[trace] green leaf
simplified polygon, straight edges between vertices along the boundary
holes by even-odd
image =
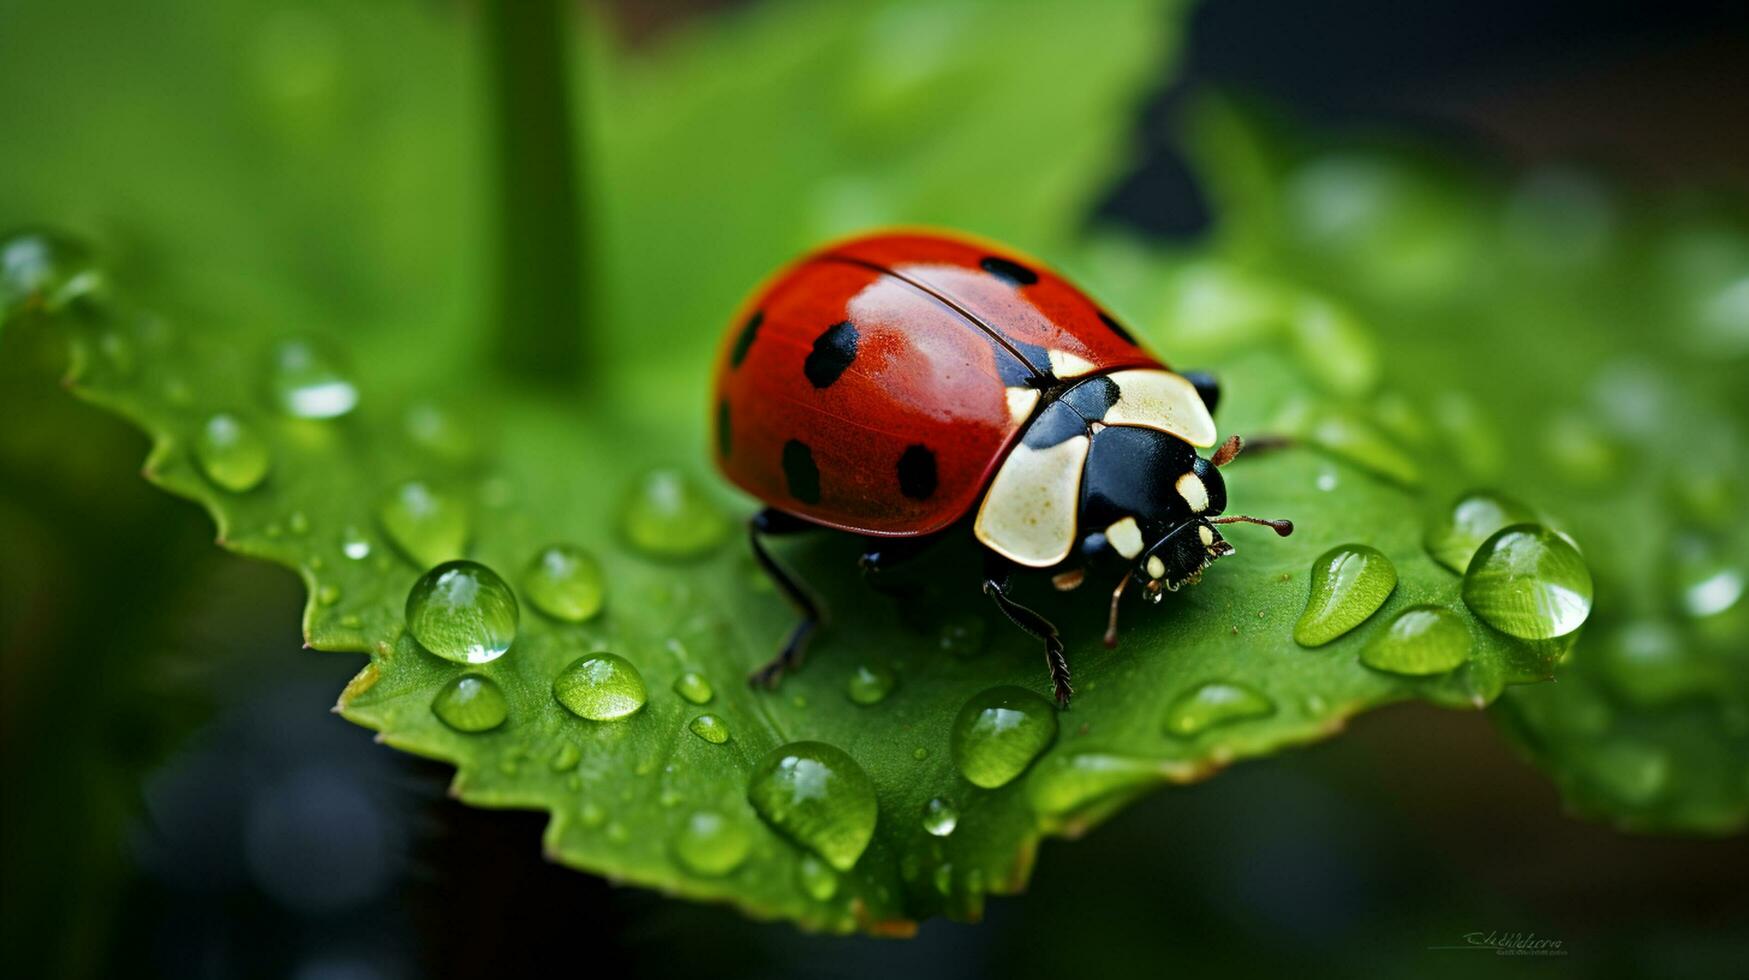
[[[1310,346],[1207,348],[1230,390],[1222,426],[1247,434],[1297,419],[1323,448],[1259,454],[1232,467],[1234,506],[1299,523],[1294,538],[1233,534],[1241,551],[1161,607],[1130,609],[1120,649],[1103,648],[1104,596],[1028,594],[1066,628],[1080,692],[1049,747],[1011,782],[965,778],[951,732],[965,705],[996,687],[1046,690],[1041,651],[986,608],[971,570],[949,560],[905,603],[870,600],[848,542],[824,536],[782,550],[834,612],[809,665],[774,694],[748,688],[741,679],[772,653],[793,619],[727,528],[749,509],[702,468],[703,391],[719,325],[741,291],[818,234],[871,220],[951,222],[1002,235],[1049,258],[1086,261],[1065,242],[1120,141],[1122,107],[1165,26],[1153,4],[1116,2],[1085,7],[898,4],[851,16],[803,6],[756,12],[638,61],[601,60],[594,86],[609,303],[599,351],[604,385],[587,404],[531,390],[480,369],[431,296],[351,337],[284,338],[289,316],[260,297],[326,281],[327,259],[305,277],[248,252],[226,257],[210,243],[167,250],[267,281],[208,293],[221,272],[169,273],[179,288],[150,287],[165,317],[141,317],[129,295],[91,294],[46,322],[72,342],[76,392],[133,420],[154,438],[148,478],[209,508],[226,548],[296,568],[309,590],[304,632],[313,647],[371,654],[339,708],[394,746],[457,764],[456,793],[471,804],[550,811],[546,848],[556,860],[612,877],[823,929],[904,932],[929,914],[976,918],[986,896],[1020,889],[1041,835],[1079,833],[1149,787],[1200,778],[1229,762],[1328,737],[1361,709],[1416,696],[1459,708],[1485,704],[1511,683],[1545,678],[1567,643],[1524,644],[1489,629],[1463,608],[1459,580],[1421,549],[1422,498],[1394,445],[1348,404],[1366,378],[1320,369]],[[823,863],[763,823],[748,798],[752,776],[777,746],[805,739],[845,752],[872,782],[878,819],[870,845],[847,872],[847,845],[821,846]],[[497,571],[523,599],[517,638],[502,658],[466,667],[427,653],[405,632],[407,594],[431,564],[464,555]],[[1382,610],[1351,633],[1313,650],[1292,643],[1315,557],[1344,542],[1373,546],[1396,565],[1397,584]],[[1363,667],[1358,656],[1404,608],[1429,604],[1452,611],[1475,641],[1469,662],[1444,676],[1406,677]],[[545,615],[530,600],[534,557],[554,543],[580,548],[600,563],[606,609],[582,624]],[[642,710],[609,722],[581,719],[555,696],[555,680],[579,661],[606,651],[632,665],[646,694]],[[891,18],[942,18],[938,67],[895,83],[866,52],[916,30]],[[1129,300],[1139,328],[1161,341],[1165,308]],[[491,679],[506,704],[501,725],[478,685],[451,689],[467,673]],[[1365,331],[1320,314],[1313,329],[1364,346]],[[342,281],[369,280],[376,243],[362,242]],[[1146,254],[1132,264],[1143,284],[1172,267]],[[461,696],[469,709],[443,723],[432,705]],[[1271,279],[1263,293],[1322,299]],[[847,185],[821,184],[820,173],[861,173]],[[1116,298],[1140,293],[1099,273]],[[425,357],[406,357],[411,336],[429,344]],[[396,41],[446,33],[427,24]]]

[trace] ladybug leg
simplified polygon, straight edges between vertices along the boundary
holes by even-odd
[[[920,590],[913,584],[908,586],[892,582],[889,575],[937,542],[938,535],[910,538],[888,538],[871,540],[867,549],[858,559],[858,566],[868,586],[886,595],[902,598],[914,595]]]
[[[798,610],[802,616],[774,658],[750,674],[750,685],[771,688],[775,687],[785,672],[800,666],[805,654],[806,643],[819,624],[820,610],[816,603],[768,553],[761,539],[765,535],[786,535],[817,529],[815,525],[783,512],[768,508],[754,515],[749,522],[749,538],[753,554],[764,571]]]
[[[1054,624],[1035,611],[1014,601],[1007,593],[1011,570],[1005,563],[993,560],[987,564],[983,590],[1009,620],[1032,636],[1044,642],[1047,662],[1056,701],[1059,707],[1067,707],[1073,692],[1069,669],[1062,641]]]

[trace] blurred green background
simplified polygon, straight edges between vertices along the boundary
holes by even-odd
[[[47,221],[101,243],[110,269],[156,299],[275,332],[321,328],[383,353],[390,381],[474,356],[516,360],[581,338],[584,363],[710,324],[764,271],[823,236],[904,215],[981,216],[975,231],[1048,252],[1133,316],[1162,320],[1176,359],[1274,341],[1285,295],[1327,296],[1364,323],[1385,384],[1370,410],[1407,391],[1454,433],[1463,472],[1561,505],[1598,573],[1599,609],[1579,651],[1553,689],[1516,692],[1487,719],[1415,705],[1363,718],[1344,737],[1147,798],[1080,843],[1048,843],[1026,898],[993,900],[982,925],[930,922],[911,943],[824,938],[606,883],[541,861],[537,815],[471,810],[444,798],[448,769],[389,751],[326,711],[357,663],[297,649],[299,589],[292,575],[218,552],[205,517],[138,480],[144,437],[58,389],[65,351],[52,332],[8,329],[0,348],[0,610],[5,768],[4,964],[6,975],[396,977],[527,972],[556,962],[625,975],[1114,975],[1221,969],[1469,975],[1482,965],[1603,975],[1716,976],[1749,962],[1749,681],[1742,510],[1749,397],[1749,128],[1749,24],[1717,5],[1264,3],[1124,4],[1114,33],[1034,39],[1018,4],[1012,31],[957,32],[973,3],[879,5],[866,17],[829,4],[635,3],[545,9],[552,20],[506,18],[485,4],[10,3],[0,7],[0,230]],[[1531,932],[1566,943],[1564,960],[1524,963],[1431,949],[1474,931]],[[601,326],[595,319],[649,289],[675,290],[672,321]],[[1034,71],[981,101],[948,99],[1029,43]],[[1099,117],[1066,117],[1052,95],[1082,85]],[[1026,199],[995,199],[991,168],[1030,178]],[[541,216],[557,200],[587,217],[574,236]],[[1027,151],[993,163],[979,151],[992,133]],[[489,336],[472,325],[495,316],[526,327]],[[592,376],[607,397],[644,380]]]

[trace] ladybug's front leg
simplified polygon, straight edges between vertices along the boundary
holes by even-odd
[[[1055,625],[1035,611],[1012,600],[1007,592],[1012,570],[1011,564],[991,553],[986,563],[983,591],[1013,623],[1045,644],[1047,662],[1057,705],[1067,707],[1073,692],[1063,644]]]
[[[820,610],[816,603],[768,553],[761,540],[761,535],[785,535],[818,529],[816,525],[779,510],[768,508],[754,515],[749,522],[749,539],[754,556],[766,573],[798,610],[802,618],[794,627],[777,655],[771,660],[750,674],[749,684],[770,688],[775,687],[785,672],[800,666],[805,654],[805,644],[820,623]]]

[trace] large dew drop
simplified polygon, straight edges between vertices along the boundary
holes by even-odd
[[[646,704],[647,694],[642,676],[631,663],[612,653],[598,653],[576,660],[555,678],[553,688],[556,699],[568,710],[582,718],[597,721],[609,721],[626,717],[639,711]]]
[[[743,863],[751,850],[752,836],[745,824],[712,810],[701,810],[691,814],[672,842],[672,851],[680,863],[693,873],[709,877],[719,877],[731,873]]]
[[[377,515],[385,533],[409,558],[422,565],[431,565],[461,557],[465,551],[470,531],[470,515],[462,501],[423,482],[415,480],[406,482],[394,488],[379,505]]]
[[[408,630],[423,648],[449,661],[476,664],[491,662],[506,653],[515,637],[520,615],[516,599],[509,586],[492,570],[478,563],[462,560],[437,565],[420,578],[409,592],[405,608]]]
[[[1057,737],[1058,721],[1054,708],[1040,696],[1019,687],[1005,686],[989,689],[973,697],[960,710],[951,729],[950,748],[955,765],[967,780],[980,787],[995,788],[1007,784],[1020,775]]]
[[[194,446],[195,454],[203,472],[215,485],[234,493],[246,492],[260,484],[270,470],[271,454],[267,442],[252,426],[228,412],[210,416],[197,435]]]
[[[1329,643],[1362,623],[1381,607],[1396,586],[1397,574],[1393,564],[1380,551],[1365,545],[1351,544],[1336,547],[1320,556],[1313,565],[1307,605],[1294,630],[1294,640],[1303,646],[1314,647]]]
[[[1472,639],[1468,628],[1461,617],[1447,609],[1429,605],[1411,607],[1399,613],[1386,630],[1374,637],[1360,655],[1361,663],[1378,670],[1409,676],[1425,676],[1449,672],[1469,660],[1472,648]]]
[[[855,865],[872,838],[879,813],[873,784],[859,764],[845,752],[825,743],[806,741],[781,746],[767,755],[756,768],[748,788],[748,799],[762,818],[780,834],[818,855],[834,868],[845,872]]]
[[[952,802],[943,798],[937,797],[930,800],[924,807],[922,822],[925,831],[936,837],[945,837],[951,835],[958,825],[959,812]]]
[[[1540,525],[1520,524],[1501,529],[1483,543],[1472,559],[1463,581],[1463,598],[1466,605],[1486,622],[1507,634],[1527,640],[1541,640],[1565,636],[1580,628],[1589,616],[1593,597],[1593,580],[1585,560],[1568,540]]]
[[[1434,559],[1460,575],[1466,571],[1475,552],[1490,535],[1507,525],[1526,522],[1533,519],[1528,508],[1510,498],[1486,492],[1472,492],[1459,498],[1446,513],[1426,527],[1423,544]]]
[[[600,567],[593,556],[574,546],[559,544],[541,549],[532,559],[523,576],[524,592],[533,606],[547,615],[566,622],[583,622],[597,614],[603,606],[604,590]]]
[[[1216,726],[1272,715],[1276,707],[1268,697],[1248,686],[1234,682],[1212,681],[1200,684],[1175,698],[1167,710],[1164,725],[1166,733],[1180,737],[1191,737]]]
[[[728,520],[695,482],[679,470],[662,468],[647,472],[634,485],[622,505],[620,520],[623,532],[632,545],[653,557],[673,559],[697,557],[714,549],[725,539],[730,527]]]
[[[500,687],[489,678],[476,674],[463,674],[453,679],[442,688],[432,702],[432,711],[445,725],[459,732],[474,733],[490,730],[504,723],[509,713],[507,701]]]
[[[354,384],[335,364],[335,360],[316,342],[307,338],[293,338],[279,343],[272,349],[270,367],[270,389],[276,406],[288,416],[309,419],[330,419],[349,414],[357,404],[359,394]]]

